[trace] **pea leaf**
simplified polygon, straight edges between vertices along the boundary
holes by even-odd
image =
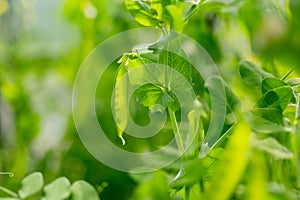
[[[132,0],[125,0],[124,2],[127,10],[128,10],[137,22],[145,26],[149,26],[160,27],[160,24],[162,24],[162,10],[163,8],[161,2],[159,1],[152,2],[152,1]]]
[[[254,148],[258,149],[267,153],[277,159],[289,159],[293,157],[293,153],[286,148],[286,147],[279,143],[276,139],[269,137],[268,138],[261,140],[256,140],[253,145]]]
[[[268,73],[264,71],[260,68],[256,66],[256,65],[249,61],[241,61],[240,64],[240,74],[242,79],[247,85],[254,86],[261,86],[263,79],[267,78],[268,77],[273,77],[273,75]]]
[[[159,112],[163,113],[167,106],[171,103],[173,104],[172,107],[174,110],[178,110],[179,106],[177,102],[175,102],[174,97],[175,99],[174,95],[164,91],[162,88],[152,84],[147,84],[140,87],[137,91],[136,89],[135,95],[137,96],[137,100],[143,105],[146,107],[150,107],[149,108],[152,113]]]
[[[100,199],[95,189],[88,183],[84,181],[80,180],[81,181],[76,181],[71,187],[72,196],[71,197],[72,200],[81,200],[85,199],[94,200],[98,200]]]
[[[71,185],[70,181],[66,178],[64,177],[60,177],[47,185],[44,187],[44,191],[45,195],[44,194],[43,200],[61,200],[65,199],[69,197],[71,193]]]
[[[273,108],[255,108],[251,110],[251,113],[255,115],[263,118],[273,123],[283,126],[284,124],[284,118],[282,113],[279,109]]]
[[[281,80],[276,78],[265,78],[262,82],[262,90],[263,94],[264,94],[273,89],[276,88],[284,86],[288,86],[288,84]]]
[[[42,188],[44,183],[43,177],[41,173],[39,172],[35,172],[25,177],[21,182],[21,186],[18,192],[19,195],[21,199],[25,199],[34,195],[40,191],[41,191]]]
[[[288,132],[292,130],[292,128],[288,126],[286,126],[279,124],[275,123],[273,120],[271,121],[267,119],[262,116],[256,115],[251,112],[249,112],[245,114],[245,116],[249,124],[254,131],[260,133],[270,134],[275,133]]]
[[[183,28],[185,23],[184,22],[184,3],[178,1],[176,5],[170,5],[166,6],[166,8],[168,12],[171,17],[171,29],[179,31],[182,31]]]
[[[273,107],[271,108],[276,108],[282,111],[286,108],[291,101],[294,95],[293,92],[292,88],[289,86],[281,86],[283,87],[278,87],[268,91],[264,95],[257,103],[255,107],[260,108],[268,108]]]

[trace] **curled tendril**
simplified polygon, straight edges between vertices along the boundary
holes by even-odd
[[[13,177],[15,175],[13,173],[9,172],[0,172],[0,175],[8,175],[9,177]]]

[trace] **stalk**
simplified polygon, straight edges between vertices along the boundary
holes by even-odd
[[[294,142],[295,158],[297,167],[297,171],[298,183],[299,185],[300,177],[300,168],[299,151],[299,130],[300,108],[300,97],[298,92],[295,93],[296,97],[296,109],[295,114],[294,131]]]
[[[0,186],[0,191],[1,191],[6,194],[12,197],[17,198],[18,196],[16,193],[4,187]]]

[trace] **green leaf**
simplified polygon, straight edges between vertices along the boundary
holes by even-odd
[[[19,195],[21,199],[25,199],[38,193],[42,188],[44,183],[43,176],[40,172],[35,172],[25,177],[21,182],[21,186],[18,192]]]
[[[283,87],[278,87],[268,91],[264,95],[257,103],[255,107],[260,108],[269,108],[271,107],[279,109],[282,111],[286,108],[291,101],[294,95],[293,92],[292,88],[289,86],[281,86]]]
[[[286,148],[286,147],[279,143],[276,139],[269,137],[268,138],[261,140],[256,140],[253,145],[254,148],[258,149],[267,153],[277,159],[289,159],[293,157],[293,153]]]
[[[179,105],[177,104],[176,103],[172,96],[174,95],[170,94],[162,89],[162,88],[152,84],[146,84],[139,88],[135,91],[135,95],[137,96],[137,100],[144,106],[149,108],[152,113],[159,112],[163,113],[164,111],[170,103],[173,103],[172,109],[173,108],[177,110],[179,109]]]
[[[71,193],[71,185],[70,181],[66,178],[65,177],[61,177],[46,185],[44,188],[44,192],[45,194],[43,200],[60,200],[65,199],[69,197]]]
[[[131,72],[129,76],[129,80],[131,85],[139,86],[135,93],[142,104],[148,107],[152,112],[159,111],[160,112],[168,106],[174,111],[176,111],[181,107],[188,107],[192,108],[195,97],[193,92],[192,87],[189,82],[190,78],[190,72],[185,65],[181,65],[181,67],[173,65],[176,69],[178,67],[179,71],[165,65],[157,64],[153,63],[147,59],[141,58],[143,65],[138,65],[139,67],[130,68]],[[183,62],[177,59],[178,63],[182,63]],[[137,66],[135,63],[133,66]],[[162,106],[157,106],[160,104]]]
[[[273,123],[283,126],[284,124],[284,118],[282,113],[279,109],[273,108],[255,108],[251,110],[251,112],[252,114],[263,118]]]
[[[292,78],[288,80],[287,83],[288,84],[291,86],[296,86],[300,85],[300,78]]]
[[[145,199],[162,200],[167,200],[171,199],[170,197],[168,185],[168,180],[165,173],[161,171],[157,171],[153,173],[152,172],[152,177],[144,182],[140,183],[136,188],[133,195],[132,199],[143,200],[141,199],[147,200]]]
[[[256,115],[250,112],[249,112],[245,114],[245,116],[252,129],[256,132],[261,133],[270,134],[275,133],[288,132],[292,130],[292,128],[287,126],[281,125],[273,122],[273,120],[271,121],[262,117],[258,115]]]
[[[250,149],[250,135],[251,131],[249,127],[244,122],[240,122],[237,126],[227,145],[219,163],[214,173],[208,189],[204,192],[203,199],[208,199],[225,200],[229,199],[237,185],[240,181],[243,175],[249,160],[248,156]]]
[[[73,200],[86,200],[84,199],[93,200],[98,200],[100,199],[98,195],[96,190],[93,187],[93,186],[86,182],[81,180],[77,181],[71,186],[72,197],[71,195],[71,198]]]
[[[179,72],[187,80],[191,83],[192,82],[191,75],[191,64],[186,60],[182,57],[186,54],[181,50],[180,44],[178,41],[173,39],[174,40],[166,44],[166,46],[167,50],[163,50],[159,55],[159,63],[160,63],[166,66],[170,67],[170,69],[166,71],[165,75],[166,77],[166,82],[171,82],[173,77],[172,78],[172,73],[171,69],[173,69]]]
[[[183,170],[182,171],[180,175],[175,177],[168,185],[174,188],[181,188],[187,185],[192,185],[198,182],[202,178],[207,176],[211,176],[211,170],[216,164],[219,160],[223,154],[224,150],[221,148],[213,148],[208,154],[207,156],[202,159],[191,159],[184,162]]]
[[[134,0],[125,0],[124,2],[127,10],[129,11],[136,21],[142,25],[147,26],[149,26],[160,27],[163,22],[162,21],[162,10],[163,8],[159,0],[154,2],[150,1]]]
[[[178,31],[182,31],[185,23],[184,22],[184,12],[185,4],[181,2],[177,2],[177,4],[175,5],[170,5],[166,6],[166,8],[168,12],[171,17],[171,29]]]
[[[281,80],[276,78],[265,78],[262,82],[262,90],[263,94],[264,94],[273,89],[284,86],[288,86],[288,84]]]
[[[247,85],[254,86],[261,86],[263,79],[267,78],[268,77],[273,77],[273,75],[268,73],[264,71],[260,68],[256,66],[256,65],[249,61],[241,61],[240,64],[240,74],[242,79]]]

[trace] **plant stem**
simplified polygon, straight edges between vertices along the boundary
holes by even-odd
[[[0,191],[1,191],[12,197],[17,198],[18,196],[16,193],[4,187],[0,186]]]
[[[180,135],[179,129],[178,126],[176,119],[175,112],[169,107],[168,106],[168,110],[171,123],[175,138],[177,145],[180,155],[182,155],[184,151],[184,147],[182,139]]]
[[[294,131],[294,142],[295,158],[298,171],[297,170],[298,178],[298,183],[299,185],[300,175],[300,168],[299,151],[299,128],[300,104],[300,97],[298,92],[295,93],[296,97],[296,109],[295,114]]]
[[[190,198],[189,199],[190,195],[190,188],[191,190],[190,186],[185,186],[185,200],[189,200]]]

